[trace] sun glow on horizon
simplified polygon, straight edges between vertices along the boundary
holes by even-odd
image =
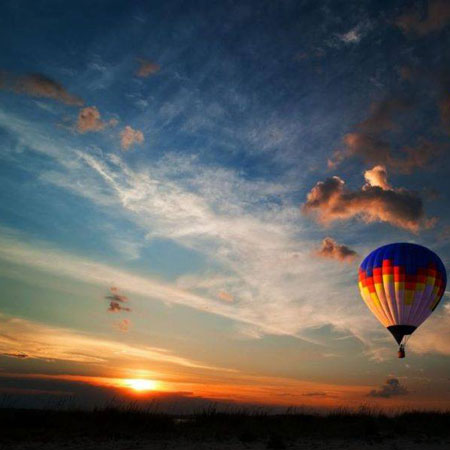
[[[153,391],[157,389],[158,384],[155,380],[141,379],[128,379],[124,380],[124,386],[125,386],[137,392],[142,392]]]

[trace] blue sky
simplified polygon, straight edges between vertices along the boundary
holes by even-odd
[[[0,6],[0,79],[0,276],[4,287],[0,303],[0,319],[7,331],[0,342],[5,379],[22,380],[23,374],[112,377],[138,376],[134,372],[151,371],[170,391],[189,381],[193,369],[204,383],[192,395],[280,404],[287,388],[295,404],[309,401],[329,405],[366,401],[367,390],[383,384],[386,377],[393,375],[409,386],[410,393],[383,401],[436,407],[447,393],[450,310],[445,302],[412,338],[407,362],[395,361],[393,340],[363,305],[356,286],[358,263],[371,249],[392,241],[410,241],[429,246],[449,264],[448,161],[449,11],[444,1],[427,2],[292,2],[241,2],[9,1]],[[125,295],[129,311],[108,312],[107,294]],[[327,178],[342,184],[333,207],[321,191]],[[269,398],[242,390],[242,379],[249,385],[273,386]],[[331,237],[332,254],[321,248],[323,239]],[[83,338],[74,349],[67,343],[80,334]],[[105,346],[118,351],[99,357]],[[57,334],[65,337],[58,345],[53,343]]]

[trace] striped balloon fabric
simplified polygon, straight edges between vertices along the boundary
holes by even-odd
[[[420,245],[408,243],[395,243],[380,247],[369,254],[362,263],[359,270],[359,288],[363,299],[371,311],[378,319],[393,335],[396,340],[400,345],[404,336],[412,334],[416,328],[426,320],[439,303],[445,291],[447,279],[445,268],[441,260],[434,252]]]

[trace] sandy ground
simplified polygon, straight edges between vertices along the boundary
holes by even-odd
[[[246,444],[238,441],[218,442],[170,441],[115,441],[101,442],[85,441],[49,443],[38,442],[32,443],[0,444],[0,450],[79,450],[284,450],[366,450],[438,450],[450,448],[450,440],[417,440],[413,441],[393,439],[395,440],[385,440],[381,442],[332,440],[323,441],[317,440],[303,440],[284,445],[261,442]]]

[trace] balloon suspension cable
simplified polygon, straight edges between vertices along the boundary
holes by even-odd
[[[409,340],[411,336],[412,335],[405,335],[402,340],[399,346],[398,353],[398,358],[405,358],[406,354],[405,349],[406,345]]]

